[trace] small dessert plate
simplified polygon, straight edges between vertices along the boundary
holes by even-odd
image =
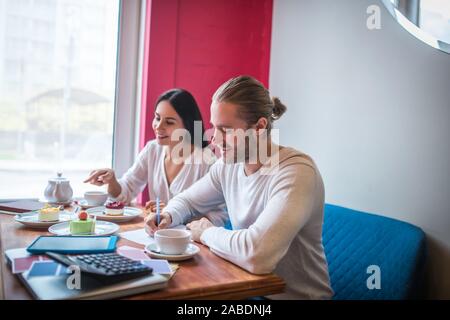
[[[105,209],[104,205],[99,207],[95,207],[87,210],[85,211],[90,215],[96,216],[98,220],[102,220],[106,221],[117,222],[117,223],[129,221],[136,218],[136,217],[141,216],[142,212],[142,210],[138,208],[132,207],[124,207],[124,214],[122,215],[109,215],[105,214]]]
[[[39,215],[37,211],[33,211],[31,212],[23,213],[15,215],[15,221],[19,222],[28,227],[33,228],[47,228],[58,223],[70,220],[72,216],[73,215],[69,212],[65,211],[61,211],[59,214],[59,220],[53,221],[39,221],[38,215]]]
[[[194,244],[190,243],[188,246],[187,250],[183,253],[178,255],[174,255],[164,254],[160,252],[158,247],[156,243],[151,243],[153,244],[150,244],[145,247],[145,251],[150,257],[160,259],[164,259],[170,261],[180,261],[189,259],[196,255],[196,254],[200,252],[200,248]]]
[[[53,202],[49,201],[46,199],[39,199],[39,202],[46,204],[48,204],[54,206],[61,206],[61,205],[66,207],[71,205],[73,201],[72,199],[68,201],[64,202]]]
[[[109,235],[113,234],[121,228],[117,224],[105,221],[98,221],[97,219],[95,227],[95,233],[91,234],[76,235],[72,235],[70,232],[69,221],[64,222],[52,225],[48,230],[51,233],[57,235],[61,235],[84,236],[98,236]]]
[[[86,199],[77,199],[75,200],[78,205],[83,209],[85,209],[94,208],[98,206],[96,205],[89,205]]]

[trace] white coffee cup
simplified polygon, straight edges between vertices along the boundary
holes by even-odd
[[[106,201],[108,197],[108,195],[106,192],[100,191],[89,191],[84,193],[84,199],[87,201],[88,205],[95,206],[99,206],[103,205]]]
[[[191,239],[191,235],[190,231],[177,229],[163,229],[157,230],[154,234],[154,238],[159,249],[161,253],[166,254],[171,254],[175,255],[184,253],[186,251]]]

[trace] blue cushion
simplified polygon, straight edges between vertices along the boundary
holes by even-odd
[[[230,219],[228,219],[224,226],[224,228],[229,230],[233,230],[233,229]]]
[[[416,297],[421,284],[425,252],[425,234],[421,229],[408,223],[385,217],[353,210],[333,205],[327,204],[324,212],[323,243],[328,264],[331,284],[335,294],[333,298],[338,300],[345,299],[407,299]],[[367,286],[367,279],[372,275],[366,271],[370,265],[376,265],[380,267],[381,279],[381,288],[370,290]]]

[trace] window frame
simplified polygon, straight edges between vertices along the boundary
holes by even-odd
[[[117,176],[121,176],[133,164],[139,150],[139,140],[141,108],[142,80],[142,72],[144,57],[144,45],[146,2],[145,0],[121,0],[120,5],[118,45],[116,76],[116,87],[112,157],[113,161],[112,166]]]

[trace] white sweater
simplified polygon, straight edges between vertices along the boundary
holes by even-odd
[[[169,200],[186,189],[199,179],[206,175],[209,169],[216,159],[212,151],[208,148],[196,148],[194,152],[186,159],[183,167],[169,186],[168,183],[164,165],[165,151],[165,147],[158,144],[156,140],[150,140],[141,151],[133,165],[118,181],[121,187],[121,193],[115,200],[130,203],[145,187],[148,183],[148,189],[149,199],[154,200],[159,196],[160,201],[167,204]],[[228,219],[228,215],[224,209],[224,205],[220,207],[211,207],[206,216],[217,226],[223,226]]]
[[[263,274],[273,272],[283,278],[286,283],[286,291],[282,294],[268,296],[275,299],[327,299],[332,296],[326,260],[322,243],[322,234],[324,195],[324,188],[321,176],[316,166],[310,157],[293,149],[284,147],[279,151],[279,167],[274,169],[271,175],[262,175],[260,170],[250,176],[246,176],[243,163],[225,164],[221,159],[215,163],[208,174],[191,187],[172,199],[164,210],[172,216],[173,221],[172,226],[183,223],[199,213],[203,213],[215,206],[226,203],[234,230],[229,230],[219,227],[208,228],[201,236],[201,241],[211,249],[214,253],[255,274]]]

